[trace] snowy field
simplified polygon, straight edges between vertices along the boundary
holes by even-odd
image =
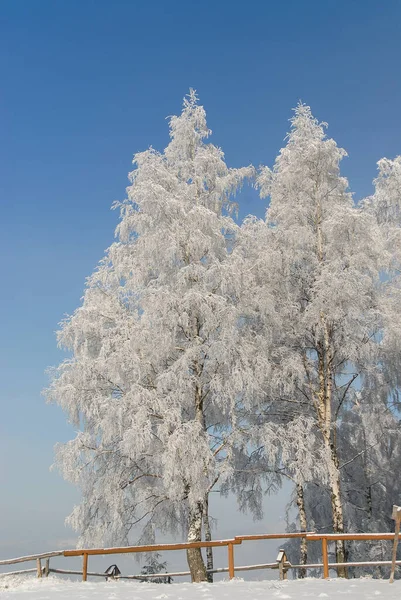
[[[358,579],[350,580],[341,580],[335,579],[326,581],[313,579],[283,582],[268,581],[248,582],[237,579],[230,582],[220,582],[212,584],[157,584],[130,582],[73,582],[50,577],[39,581],[31,579],[21,583],[9,581],[6,588],[4,579],[0,581],[1,600],[202,600],[259,600],[278,599],[323,598],[331,600],[368,600],[372,599],[395,600],[401,599],[401,580],[389,585],[387,580]]]

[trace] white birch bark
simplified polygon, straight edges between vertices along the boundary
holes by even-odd
[[[307,519],[305,506],[304,493],[302,484],[296,483],[296,501],[299,515],[300,531],[307,531]],[[307,563],[308,554],[307,547],[307,543],[306,538],[301,538],[300,547],[300,565],[306,565]],[[300,568],[298,572],[299,578],[304,578],[307,576],[307,572],[305,568]]]
[[[202,556],[202,552],[200,548],[191,548],[186,550],[188,563],[191,574],[191,582],[199,582],[208,581],[206,569]],[[202,521],[203,507],[201,502],[199,502],[190,510],[189,521],[189,527],[187,541],[190,542],[195,542],[202,541]]]

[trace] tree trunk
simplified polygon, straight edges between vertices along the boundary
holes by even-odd
[[[333,368],[332,333],[323,309],[320,314],[321,338],[317,344],[319,390],[317,396],[317,416],[326,451],[331,499],[333,529],[334,533],[344,533],[343,509],[341,496],[339,464],[337,453],[335,434],[333,437],[332,408]],[[317,204],[316,211],[317,259],[322,266],[325,261],[324,239],[322,225],[322,201],[319,196],[318,185],[316,182]],[[336,542],[336,562],[345,562],[346,554],[344,541],[340,540]],[[338,577],[347,577],[346,567],[338,567],[337,571]]]
[[[199,582],[208,580],[206,568],[202,555],[201,548],[192,548],[187,550],[187,559],[191,575],[192,582]],[[195,360],[193,366],[194,374],[196,378],[195,389],[195,419],[200,424],[203,431],[206,431],[206,425],[204,411],[201,378],[203,369],[203,365],[199,364],[199,360]],[[202,541],[202,522],[204,510],[203,501],[198,501],[194,508],[190,509],[189,519],[188,542]],[[200,336],[200,323],[196,316],[194,326],[194,338]]]
[[[326,417],[327,427],[326,425],[331,460],[329,464],[329,478],[331,489],[331,495],[333,519],[333,529],[335,533],[344,533],[344,525],[340,478],[339,463],[336,444],[336,437],[332,438],[331,432],[332,424],[331,412],[332,394],[332,386],[333,380],[332,365],[333,359],[330,344],[330,336],[327,324],[325,322],[325,343],[326,365],[326,415],[329,414],[331,418]],[[336,562],[345,562],[346,556],[345,542],[339,539],[336,543]],[[347,571],[346,567],[337,567],[337,575],[340,577],[347,577]],[[333,426],[336,427],[336,422]]]
[[[300,527],[301,531],[307,531],[307,522],[303,488],[302,484],[296,483],[297,504],[299,513]],[[306,538],[301,538],[300,555],[300,564],[305,565],[307,564],[307,542]],[[300,568],[298,572],[299,578],[306,578],[306,568]]]
[[[212,537],[211,536],[211,530],[209,516],[209,510],[208,497],[206,496],[204,501],[203,512],[203,520],[205,536],[205,541],[211,541]],[[209,571],[213,570],[214,563],[213,560],[213,548],[209,546],[206,550],[207,566],[207,570]],[[213,573],[207,572],[207,578],[208,582],[213,583]]]
[[[334,533],[344,533],[343,508],[341,494],[339,463],[335,442],[332,438],[331,398],[332,386],[332,376],[330,370],[330,352],[325,342],[325,351],[322,358],[319,360],[320,364],[319,372],[321,383],[319,395],[319,421],[324,443],[326,450],[327,463],[331,502],[333,530]],[[346,558],[345,542],[339,539],[336,543],[336,562],[344,562]],[[337,573],[339,577],[347,577],[347,572],[345,567],[337,567]]]
[[[187,550],[187,560],[191,575],[191,582],[200,582],[207,581],[207,574],[201,551],[201,548],[191,548]],[[188,542],[194,542],[201,541],[202,521],[202,516],[203,510],[202,503],[198,502],[194,508],[190,510],[189,521]]]
[[[324,312],[321,315],[321,321],[323,332],[323,340],[319,347],[319,382],[318,405],[318,419],[323,438],[327,460],[332,513],[333,533],[344,533],[343,509],[341,494],[339,463],[337,452],[335,436],[333,437],[332,430],[333,426],[332,421],[332,397],[333,375],[333,359],[330,338],[330,333]],[[345,542],[339,539],[336,543],[336,562],[344,562],[346,558]],[[339,577],[347,577],[347,572],[346,567],[337,567],[337,573]]]
[[[341,497],[340,482],[340,476],[338,466],[338,459],[336,451],[332,444],[329,444],[328,452],[330,452],[329,471],[329,480],[331,495],[331,501],[333,520],[333,529],[334,533],[344,533],[343,509]],[[336,543],[336,562],[345,562],[346,558],[346,552],[344,540],[338,540]],[[347,571],[346,567],[337,567],[337,573],[339,577],[347,577]]]

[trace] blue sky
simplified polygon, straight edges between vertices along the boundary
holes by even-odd
[[[0,526],[0,555],[47,549],[72,534],[62,524],[78,494],[55,473],[49,473],[54,443],[67,440],[72,433],[59,409],[45,405],[40,391],[46,384],[45,368],[61,361],[54,333],[61,318],[78,306],[86,280],[112,239],[118,215],[109,209],[114,200],[123,199],[133,154],[151,145],[160,150],[169,142],[166,116],[178,113],[189,87],[196,88],[207,112],[214,143],[223,147],[229,166],[272,164],[287,130],[291,110],[299,99],[310,105],[316,117],[329,123],[329,134],[350,153],[343,170],[357,199],[370,193],[378,159],[401,154],[401,35],[401,3],[397,0],[306,0],[273,2],[269,0],[205,0],[201,2],[116,0],[2,0],[0,8],[0,190],[1,314],[0,371],[1,422],[0,427],[1,484],[0,509],[5,518]],[[250,212],[263,216],[264,204],[247,188],[239,197],[241,218]]]

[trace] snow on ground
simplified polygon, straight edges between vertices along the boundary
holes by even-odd
[[[239,579],[211,584],[192,584],[188,583],[158,584],[118,581],[114,582],[75,582],[64,579],[51,577],[42,580],[32,579],[17,582],[16,580],[6,583],[3,578],[0,583],[1,600],[270,600],[291,599],[296,600],[304,598],[314,599],[343,600],[399,600],[401,596],[401,580],[389,585],[388,580],[359,579],[343,580],[335,579],[326,581],[314,579],[280,582],[270,581],[246,582]]]

